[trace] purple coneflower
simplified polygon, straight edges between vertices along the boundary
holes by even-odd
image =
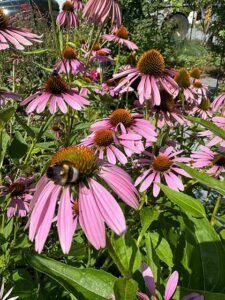
[[[76,28],[79,26],[79,22],[78,17],[75,12],[76,8],[76,4],[69,0],[67,1],[65,1],[62,6],[62,10],[57,17],[56,21],[61,27],[68,28]]]
[[[133,50],[138,49],[137,45],[135,43],[128,40],[128,29],[124,26],[122,26],[113,33],[115,34],[106,34],[102,35],[102,38],[108,41],[114,41],[119,44],[127,46],[129,49]]]
[[[60,150],[52,157],[46,174],[39,181],[31,205],[32,211],[29,223],[29,237],[32,242],[35,238],[35,249],[40,253],[43,248],[55,215],[56,206],[58,206],[57,221],[57,226],[60,243],[64,253],[68,253],[70,249],[76,225],[77,218],[74,219],[73,203],[78,201],[79,221],[80,225],[91,244],[97,249],[99,249],[106,246],[105,222],[116,234],[120,235],[124,233],[126,229],[125,219],[122,210],[113,196],[99,181],[104,180],[109,186],[125,203],[134,208],[138,208],[138,194],[129,175],[120,168],[107,162],[98,159],[94,153],[90,148],[83,146],[71,146]],[[76,206],[76,216],[77,214],[77,204]]]
[[[74,4],[74,8],[77,10],[78,10],[82,11],[84,7],[84,5],[81,0],[72,0],[73,4]]]
[[[99,129],[81,141],[81,145],[82,145],[96,149],[96,153],[100,159],[104,159],[105,153],[108,161],[113,164],[116,164],[117,160],[122,164],[126,164],[127,163],[127,159],[125,155],[118,149],[119,142],[117,136],[116,138],[115,132],[109,129]]]
[[[117,94],[114,90],[116,83],[113,79],[109,79],[102,83],[102,84],[100,89],[95,89],[95,92],[103,96],[108,93],[109,93],[111,97],[113,97],[117,95],[118,93],[117,91]]]
[[[200,100],[203,98],[207,98],[208,89],[206,85],[205,85],[199,80],[195,80],[192,85],[191,89],[194,93],[195,94],[197,95]]]
[[[176,79],[175,80],[180,88],[180,91],[183,95],[188,104],[195,102],[196,98],[196,95],[193,90],[191,84],[192,83],[191,78],[189,73],[185,68],[181,68],[177,73],[174,79]]]
[[[165,149],[161,148],[158,155],[154,156],[154,155],[146,151],[145,150],[145,154],[151,158],[141,158],[136,161],[138,166],[148,166],[149,168],[142,173],[135,181],[135,186],[140,185],[139,191],[142,192],[148,189],[154,181],[153,188],[153,196],[157,197],[160,191],[160,187],[156,184],[161,182],[161,175],[164,178],[168,186],[172,189],[178,191],[183,191],[184,187],[182,182],[175,173],[191,178],[189,177],[191,176],[177,166],[176,165],[177,162],[187,162],[191,159],[182,157],[177,157],[182,151],[176,152],[173,147],[169,147]]]
[[[119,0],[89,0],[87,4],[85,6],[83,10],[85,16],[89,22],[92,22],[98,25],[99,24],[103,24],[106,20],[107,18],[111,18],[111,24],[113,28],[114,26],[118,28],[121,26],[122,22],[122,17],[120,7],[118,1]]]
[[[225,92],[224,92],[215,99],[212,104],[212,108],[214,112],[219,110],[220,107],[221,109],[221,111],[224,116],[225,114]]]
[[[112,51],[108,48],[101,48],[100,44],[96,43],[93,47],[91,51],[91,56],[90,61],[98,63],[98,64],[108,62],[114,63],[114,62],[113,58],[109,55],[111,52]],[[90,54],[90,52],[89,52],[84,56],[88,57]]]
[[[145,263],[142,263],[142,275],[145,282],[145,284],[149,292],[153,298],[153,300],[157,300],[156,293],[156,291],[154,279],[152,271],[149,266]],[[178,283],[179,275],[177,271],[174,271],[170,276],[167,282],[165,289],[164,297],[163,298],[164,300],[168,300],[172,299],[172,297],[176,289]],[[139,292],[137,294],[141,299],[146,300],[150,300],[151,298],[152,297],[149,298],[145,293]]]
[[[123,88],[120,92],[124,92],[128,90],[132,83],[140,78],[140,82],[137,89],[140,103],[143,104],[146,100],[150,101],[152,105],[160,105],[161,101],[160,94],[160,88],[164,88],[167,92],[176,97],[179,88],[177,84],[171,76],[173,72],[165,67],[165,62],[163,57],[159,51],[152,49],[147,51],[142,55],[137,63],[136,67],[131,68],[113,76],[113,79],[124,78],[115,89],[115,91],[119,90]]]
[[[157,134],[155,131],[155,127],[147,120],[143,120],[143,115],[136,113],[131,113],[125,109],[115,109],[109,117],[98,121],[91,125],[91,131],[96,131],[100,129],[108,129],[112,130],[119,135],[119,141],[121,145],[123,145],[126,155],[130,156],[134,153],[140,153],[145,150],[141,141],[142,138],[145,138],[147,142],[152,143],[156,141]]]
[[[34,177],[21,177],[17,180],[14,183],[9,176],[6,176],[5,179],[6,185],[0,187],[0,196],[4,196],[5,195],[10,194],[11,199],[7,209],[7,217],[10,218],[14,216],[18,213],[19,217],[25,217],[28,211],[30,202],[33,197],[32,194],[34,193],[35,189],[31,187],[31,185],[34,181]]]
[[[3,90],[0,89],[0,107],[3,106],[5,106],[8,100],[12,99],[16,99],[16,101],[19,97],[19,96],[11,92],[10,92]]]
[[[0,50],[4,50],[10,47],[11,43],[15,48],[19,50],[23,50],[25,46],[29,46],[33,44],[33,42],[36,42],[41,43],[41,36],[39,36],[30,32],[29,31],[28,29],[13,27],[11,27],[9,23],[10,23],[9,19],[4,13],[3,9],[1,7],[0,10]]]
[[[66,82],[60,77],[56,71],[54,71],[47,81],[44,90],[39,91],[36,93],[30,96],[21,102],[21,105],[25,105],[29,104],[26,109],[26,111],[28,114],[36,110],[37,113],[40,113],[44,111],[49,101],[49,110],[51,114],[55,114],[58,108],[60,109],[62,113],[67,113],[68,109],[67,104],[76,110],[81,110],[85,105],[89,105],[89,101],[84,98],[78,94],[76,89],[69,88]]]
[[[197,101],[200,102],[195,106],[191,108],[190,113],[194,113],[195,115],[199,116],[203,119],[210,119],[212,118],[212,114],[211,103],[209,99],[210,98],[204,97]]]
[[[198,168],[209,168],[206,173],[212,174],[216,177],[217,177],[224,171],[225,167],[225,152],[223,147],[220,148],[219,151],[215,152],[209,149],[208,147],[204,146],[200,146],[200,150],[197,151],[193,151],[191,156],[192,160],[192,166]]]
[[[170,127],[174,127],[178,122],[181,126],[188,122],[184,117],[180,108],[180,107],[176,101],[173,97],[173,96],[164,90],[160,91],[161,102],[159,106],[153,106],[150,111],[151,115],[153,112],[157,117],[157,127],[162,128],[166,124]]]
[[[85,71],[85,67],[84,63],[77,58],[77,55],[74,49],[70,47],[67,47],[66,49],[65,47],[62,53],[62,59],[60,60],[56,63],[55,68],[58,72],[59,73],[66,73],[75,75],[79,73],[83,73]]]

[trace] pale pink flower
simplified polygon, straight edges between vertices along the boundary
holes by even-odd
[[[198,134],[200,136],[210,138],[210,140],[206,145],[207,147],[211,147],[216,145],[219,144],[220,144],[220,146],[225,148],[225,140],[218,136],[214,136],[214,133],[209,130],[205,130],[207,131],[203,131]],[[212,120],[213,123],[217,126],[224,130],[225,130],[225,117],[213,117]]]
[[[13,182],[9,176],[5,176],[5,182],[6,182],[5,186],[0,186],[0,196],[4,196],[5,195],[10,194],[11,199],[7,209],[7,217],[10,218],[16,215],[17,214],[21,217],[25,217],[27,214],[29,208],[29,204],[33,196],[35,189],[31,187],[31,185],[34,181],[34,177],[19,177],[19,179],[14,182]]]
[[[146,286],[151,295],[152,297],[153,295],[153,300],[157,300],[156,293],[156,291],[154,279],[152,271],[149,266],[145,263],[142,263],[142,275],[144,279],[145,283]],[[166,285],[163,299],[165,300],[169,300],[173,298],[172,297],[177,287],[179,276],[178,272],[176,271],[174,271],[170,276],[168,280]],[[150,300],[150,298],[145,294],[141,292],[138,292],[137,294],[141,299],[146,300]]]
[[[12,292],[13,288],[12,288],[4,295],[3,296],[4,292],[4,282],[2,282],[0,293],[0,300],[15,300],[19,298],[19,296],[16,296],[8,298],[9,296]]]
[[[223,115],[225,115],[225,92],[224,92],[215,99],[212,104],[212,108],[214,112],[218,111],[220,108]]]
[[[62,6],[62,12],[59,13],[57,17],[56,21],[61,27],[68,28],[75,28],[79,27],[79,20],[77,15],[75,11],[76,11],[77,8],[75,7],[77,6],[73,1],[67,0],[69,1],[65,1]]]
[[[208,91],[208,87],[205,85],[199,80],[194,80],[194,82],[192,84],[191,89],[197,96],[200,100],[203,98],[208,98],[207,95]]]
[[[83,73],[85,70],[85,65],[82,61],[77,58],[77,55],[73,48],[69,47],[66,48],[65,47],[62,53],[62,59],[60,59],[55,65],[55,69],[59,72],[57,73],[62,73],[71,74],[75,75],[79,73]]]
[[[191,84],[192,84],[192,81],[189,72],[184,68],[182,68],[176,72],[175,78],[174,78],[180,88],[180,95],[181,97],[184,96],[184,98],[187,102],[187,104],[192,104],[196,102],[197,96]]]
[[[16,49],[20,50],[24,50],[24,46],[29,46],[33,44],[33,42],[41,43],[41,36],[35,35],[37,34],[32,33],[27,29],[10,26],[10,20],[4,13],[3,9],[1,7],[0,10],[0,50],[4,50],[9,48],[11,43]]]
[[[190,109],[189,114],[193,114],[202,118],[203,119],[211,119],[213,114],[211,106],[211,102],[210,102],[209,98],[199,98],[197,101],[196,105],[195,105]]]
[[[141,158],[136,160],[137,165],[143,167],[149,167],[135,180],[135,186],[140,185],[139,191],[142,192],[146,190],[153,184],[153,196],[156,197],[159,195],[160,189],[159,185],[157,183],[161,183],[161,177],[163,177],[169,187],[174,190],[179,191],[183,191],[184,187],[181,179],[174,173],[178,173],[180,175],[185,176],[190,178],[190,175],[186,172],[178,167],[176,164],[178,162],[187,162],[191,159],[184,157],[177,157],[178,154],[182,153],[182,151],[175,151],[174,147],[169,147],[165,149],[161,148],[158,155],[154,155],[146,151],[145,150],[145,154],[149,156],[149,158]]]
[[[100,159],[104,159],[105,155],[106,157],[108,162],[113,163],[111,164],[116,164],[118,159],[119,163],[125,164],[127,163],[127,159],[123,152],[118,148],[119,144],[119,140],[116,136],[115,132],[110,129],[99,129],[91,134],[87,137],[81,141],[81,145],[82,145],[93,148]]]
[[[201,149],[197,151],[193,151],[191,156],[192,160],[191,164],[192,164],[193,167],[200,168],[208,168],[207,173],[211,174],[216,177],[217,177],[224,171],[225,167],[225,153],[224,148],[218,149],[220,150],[216,152],[209,149],[208,147],[202,145],[198,148]]]
[[[8,100],[13,99],[18,100],[19,96],[14,93],[3,90],[0,89],[0,107],[3,106],[5,106]]]
[[[113,196],[103,185],[99,183],[101,179],[128,205],[134,208],[138,208],[138,194],[129,175],[120,168],[107,162],[98,159],[94,153],[90,148],[83,146],[72,146],[59,150],[51,159],[46,175],[42,176],[37,185],[35,194],[31,203],[31,216],[29,222],[29,237],[32,242],[35,238],[35,250],[40,253],[42,251],[55,216],[55,211],[57,206],[57,228],[61,247],[64,253],[69,253],[78,218],[74,218],[74,213],[73,208],[74,202],[78,201],[75,208],[75,215],[79,214],[79,223],[90,243],[97,249],[102,248],[106,246],[106,242],[105,223],[117,234],[120,235],[126,231],[125,219],[122,210]]]
[[[163,56],[156,49],[152,49],[145,52],[140,58],[138,62],[136,67],[130,68],[120,73],[114,75],[113,78],[116,79],[123,78],[114,91],[120,90],[120,93],[127,92],[132,83],[139,79],[140,79],[137,89],[138,94],[140,103],[142,104],[146,101],[150,101],[151,105],[160,105],[161,101],[160,94],[160,89],[162,88],[175,97],[178,94],[179,88],[177,84],[172,77],[174,73],[170,70],[165,67],[165,62]]]
[[[154,143],[156,140],[157,134],[153,125],[147,120],[143,120],[143,115],[136,113],[131,113],[125,109],[117,109],[107,118],[102,119],[97,121],[91,125],[91,131],[95,132],[100,129],[109,129],[114,131],[118,136],[120,144],[124,147],[124,150],[127,156],[131,156],[134,153],[140,153],[144,151],[144,147],[142,142],[142,138],[146,139],[147,142]]]
[[[114,62],[113,58],[109,55],[111,54],[111,50],[108,48],[101,48],[101,47],[97,42],[93,47],[91,51],[86,53],[85,57],[89,57],[90,53],[91,55],[90,61],[93,62],[95,62],[99,64],[102,63],[109,62],[114,63]]]
[[[102,35],[102,38],[108,41],[113,41],[119,44],[127,46],[129,49],[134,50],[138,49],[137,45],[135,43],[128,40],[128,29],[126,27],[122,26],[118,29],[114,30],[114,33],[112,34],[106,34]]]
[[[87,4],[85,6],[83,10],[84,15],[90,23],[91,22],[92,22],[98,25],[103,23],[109,18],[111,18],[111,23],[112,27],[116,26],[118,28],[120,27],[122,23],[122,19],[121,10],[119,5],[118,0],[89,0]]]
[[[29,104],[26,109],[26,111],[28,114],[36,110],[37,113],[40,113],[44,111],[49,102],[49,110],[51,114],[55,114],[58,108],[59,108],[62,113],[67,113],[68,109],[67,104],[71,107],[76,110],[80,110],[87,105],[89,105],[89,101],[80,95],[78,95],[77,89],[69,88],[64,80],[58,75],[57,71],[54,71],[47,81],[45,85],[45,89],[37,92],[24,100],[21,103],[22,106]]]

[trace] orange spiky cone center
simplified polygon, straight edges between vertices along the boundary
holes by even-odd
[[[63,57],[66,59],[73,60],[71,59],[76,59],[77,57],[76,53],[74,49],[70,47],[67,47],[66,49],[65,47],[62,53]]]
[[[166,155],[160,154],[154,158],[152,162],[152,166],[155,171],[164,172],[169,170],[171,165],[172,165],[172,162]]]
[[[137,64],[137,67],[142,74],[147,75],[151,75],[156,77],[160,77],[163,75],[165,68],[165,62],[163,57],[160,52],[154,49],[151,49],[143,53],[139,60]]]
[[[62,9],[63,11],[72,12],[74,11],[74,6],[72,2],[70,1],[65,1],[63,4]]]
[[[178,83],[179,87],[183,88],[187,88],[190,87],[191,83],[190,75],[186,69],[185,68],[181,68],[179,71],[179,72],[175,77],[175,81]]]
[[[197,68],[193,68],[190,72],[190,76],[196,79],[199,79],[202,73],[202,70],[201,69],[196,67]]]
[[[111,114],[109,118],[111,125],[115,127],[120,123],[121,123],[126,127],[128,127],[132,125],[133,119],[131,113],[125,109],[117,109]]]
[[[50,93],[53,94],[57,95],[67,91],[68,89],[67,84],[62,77],[61,77],[57,74],[52,74],[48,79],[46,83],[45,84],[45,90]]]
[[[97,131],[96,132],[94,137],[94,141],[97,146],[102,147],[106,147],[110,145],[114,142],[113,134],[112,130],[105,129],[101,129]]]
[[[121,26],[116,32],[115,35],[120,38],[124,39],[128,39],[128,34],[129,34],[128,30],[125,26]]]

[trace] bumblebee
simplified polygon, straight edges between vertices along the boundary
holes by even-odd
[[[60,162],[50,166],[49,167],[47,170],[47,177],[53,181],[56,184],[64,186],[68,184],[71,184],[76,182],[78,178],[79,174],[79,172],[70,162],[66,161],[61,161],[63,162]]]

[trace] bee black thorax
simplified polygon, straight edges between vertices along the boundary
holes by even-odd
[[[56,184],[64,186],[70,184],[74,183],[78,180],[79,172],[71,163],[67,162],[60,162],[50,166],[47,170],[47,174],[46,172],[47,177],[53,181]]]

